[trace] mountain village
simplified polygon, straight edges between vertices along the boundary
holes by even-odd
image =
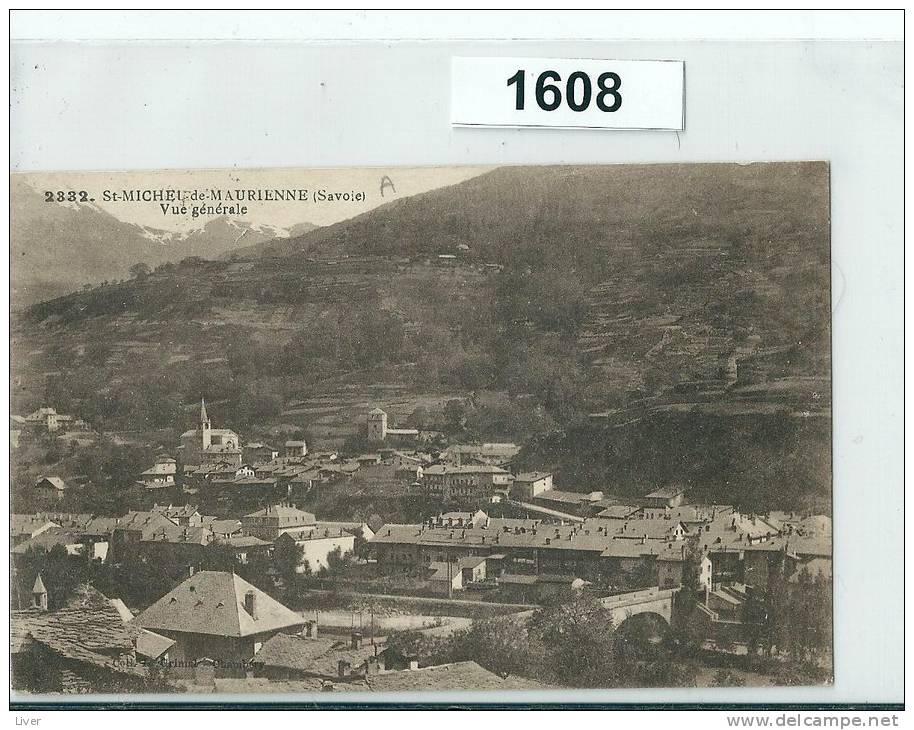
[[[616,635],[635,624],[661,638],[689,634],[712,667],[764,654],[777,659],[782,642],[769,639],[774,619],[766,602],[776,583],[794,595],[820,588],[831,581],[831,521],[827,516],[776,511],[749,515],[731,505],[691,503],[687,488],[676,484],[650,484],[637,499],[560,483],[550,471],[519,471],[513,465],[522,447],[513,443],[448,443],[441,433],[397,426],[379,406],[364,413],[364,453],[310,450],[305,440],[247,441],[231,429],[214,426],[202,400],[197,427],[181,433],[180,443],[135,475],[129,512],[118,515],[59,511],[79,487],[49,473],[33,485],[43,510],[11,515],[12,619],[11,648],[17,689],[30,692],[70,692],[167,689],[192,692],[389,691],[397,689],[549,689],[551,680],[486,669],[483,657],[437,664],[405,648],[401,638],[460,642],[475,622],[497,619],[524,628],[536,610],[585,597],[604,611]],[[363,520],[341,520],[307,511],[316,496],[342,491],[355,480],[420,506],[413,521],[382,513]],[[11,422],[22,432],[92,436],[84,423],[49,406]]]

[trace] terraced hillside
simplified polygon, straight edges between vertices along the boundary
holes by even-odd
[[[139,420],[153,426],[185,417],[202,393],[226,404],[222,419],[244,431],[284,423],[311,429],[318,440],[337,445],[350,436],[363,407],[381,402],[403,421],[421,409],[433,424],[465,430],[463,438],[554,438],[579,424],[616,431],[675,412],[720,420],[764,414],[775,418],[774,432],[787,433],[793,420],[830,416],[828,170],[822,163],[779,163],[766,165],[664,165],[575,168],[502,168],[448,188],[393,202],[351,220],[257,247],[225,260],[162,265],[147,277],[87,290],[36,305],[14,322],[14,410],[26,411],[49,396],[70,401],[60,406],[114,428]],[[573,444],[543,451],[554,467],[577,475]],[[827,459],[801,469],[815,492],[828,492]],[[637,450],[662,460],[664,434],[651,426]],[[442,424],[443,403],[463,398],[468,412]],[[612,479],[606,464],[585,478]],[[808,447],[827,451],[818,430]],[[633,490],[639,478],[635,467],[625,478]],[[802,447],[802,428],[790,448]]]

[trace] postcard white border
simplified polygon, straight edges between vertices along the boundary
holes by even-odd
[[[820,159],[831,162],[834,374],[835,686],[821,688],[608,690],[562,692],[563,701],[646,702],[893,702],[903,700],[903,414],[902,45],[885,42],[782,41],[749,43],[711,42],[520,41],[508,42],[299,43],[22,43],[13,45],[11,59],[11,170],[267,167],[741,161]],[[450,58],[455,55],[632,57],[685,59],[689,75],[686,132],[623,132],[598,130],[472,129],[450,127],[448,114]],[[422,699],[454,701],[453,696],[428,693]]]

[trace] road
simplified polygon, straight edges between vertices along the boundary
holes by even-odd
[[[509,609],[509,612],[534,609],[540,607],[535,604],[520,604],[489,602],[479,600],[418,596],[395,594],[379,594],[359,592],[338,591],[335,595],[349,599],[360,599],[369,601],[373,599],[410,602],[420,602],[432,604],[478,606],[491,608],[498,607]],[[310,589],[308,593],[323,594],[330,594],[335,592],[321,589]]]
[[[445,636],[471,625],[472,619],[467,618],[416,614],[398,614],[394,615],[374,615],[374,630],[378,638],[391,632],[411,630],[421,631],[430,635]],[[361,631],[367,638],[372,632],[372,616],[367,612],[340,610],[327,610],[311,611],[307,610],[298,612],[307,620],[317,620],[319,629],[329,633],[343,635],[355,631]]]

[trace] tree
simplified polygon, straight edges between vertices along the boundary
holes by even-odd
[[[274,543],[273,559],[277,572],[288,590],[292,590],[297,580],[299,568],[304,565],[306,575],[311,573],[304,560],[304,547],[297,544],[292,538],[281,538]]]
[[[200,569],[204,570],[213,571],[235,571],[237,564],[234,552],[230,546],[218,541],[214,541],[204,547]]]
[[[274,571],[273,561],[265,551],[255,550],[249,554],[248,561],[237,566],[236,571],[241,577],[262,590],[271,593],[275,592]]]
[[[135,555],[129,555],[122,558],[120,563],[115,566],[115,579],[116,585],[120,586],[128,600],[141,605],[149,605],[176,587],[186,575],[178,576],[172,573],[173,568],[162,561],[150,561]]]
[[[757,590],[749,590],[743,609],[743,623],[748,655],[751,660],[760,650],[768,647],[768,629],[770,625],[768,614],[770,595],[766,595]]]
[[[831,581],[822,576],[812,577],[805,569],[798,574],[796,583],[788,583],[781,590],[783,597],[781,602],[782,608],[780,615],[782,625],[779,648],[798,664],[815,664],[827,659],[831,649],[832,615],[832,588]]]
[[[671,636],[685,654],[694,655],[700,648],[705,637],[701,628],[704,624],[693,620],[693,615],[700,600],[701,587],[699,583],[701,561],[703,556],[700,547],[696,544],[689,546],[685,555],[680,589],[674,599],[671,626]]]
[[[406,630],[390,634],[387,638],[387,648],[405,657],[415,657],[420,664],[425,666],[445,664],[454,661],[455,647],[458,641],[465,636],[467,632],[457,632],[448,636],[429,635],[413,630]],[[374,627],[374,617],[378,615],[366,605],[364,608],[352,608],[362,613],[369,613],[372,618],[372,632]],[[477,659],[476,655],[472,654],[473,660]],[[470,655],[470,651],[465,654]]]
[[[426,406],[418,405],[407,418],[406,423],[409,427],[423,430],[429,428],[431,421],[429,410]]]
[[[610,687],[618,684],[620,678],[615,659],[615,645],[612,615],[597,599],[580,593],[568,602],[536,611],[530,619],[528,631],[544,648],[545,670],[549,678],[560,684],[581,688],[594,687]]]
[[[454,433],[462,431],[465,428],[467,420],[467,409],[464,401],[457,399],[450,399],[444,406],[443,413],[446,424],[447,430]]]
[[[343,572],[349,563],[348,558],[343,555],[341,548],[337,546],[327,554],[327,568],[323,572],[327,575],[335,575]]]
[[[20,578],[18,599],[23,608],[29,605],[31,593],[36,577],[40,574],[48,593],[49,608],[53,610],[59,608],[67,603],[77,585],[87,582],[90,576],[89,561],[85,556],[71,556],[63,545],[57,544],[47,552],[39,548],[30,548],[25,554]]]
[[[352,554],[353,558],[360,560],[367,560],[369,553],[368,542],[364,537],[360,530],[354,537],[354,544]]]
[[[802,570],[794,582],[789,581],[785,571],[785,562],[782,558],[770,566],[767,588],[750,592],[744,611],[744,621],[747,631],[747,640],[751,656],[761,650],[770,656],[776,655],[789,660],[795,667],[820,664],[827,658],[831,650],[832,615],[831,602],[831,582],[823,577],[813,578]]]
[[[450,661],[474,660],[482,666],[500,676],[518,675],[535,676],[545,674],[543,663],[544,653],[543,646],[531,637],[524,623],[512,617],[497,617],[489,619],[474,621],[466,631],[456,635]]]
[[[74,471],[86,475],[88,482],[84,495],[85,509],[98,514],[121,515],[127,512],[129,497],[126,488],[135,481],[138,474],[150,464],[155,457],[153,450],[146,447],[127,445],[118,445],[106,440],[101,440],[80,451],[75,458]]]

